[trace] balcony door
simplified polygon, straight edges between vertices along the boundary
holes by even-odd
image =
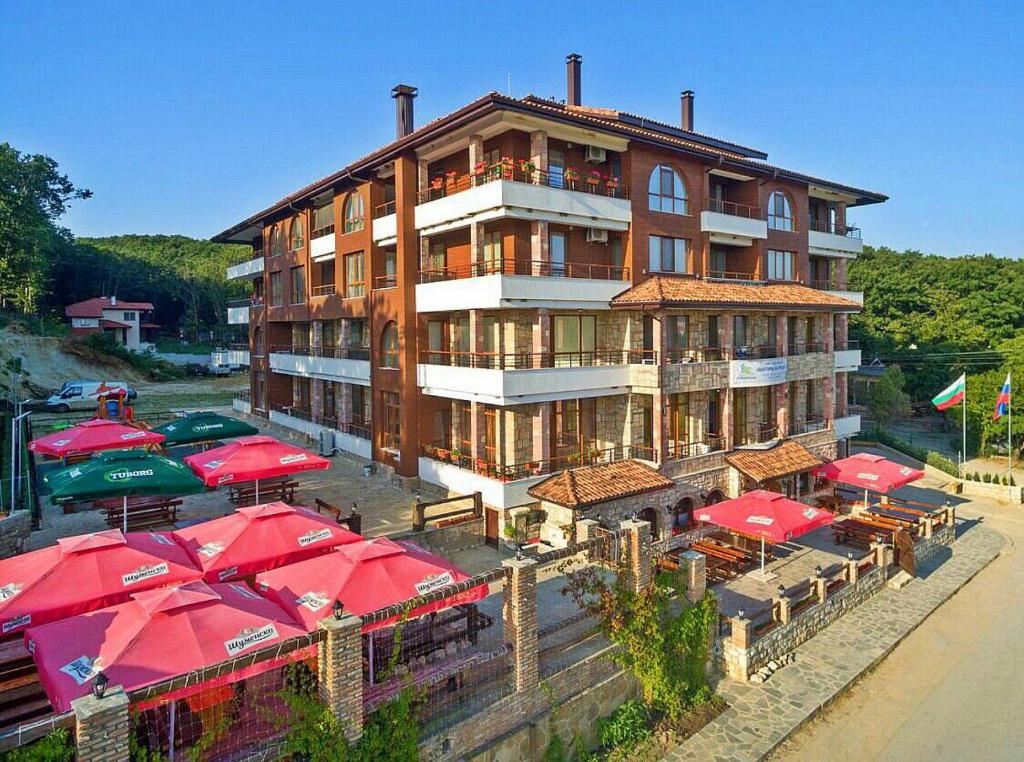
[[[736,389],[733,393],[733,438],[736,445],[745,444],[749,442],[747,426],[748,424],[747,411],[747,390]]]
[[[553,367],[571,367],[594,364],[596,345],[596,317],[584,315],[560,315],[554,317],[554,348]]]
[[[549,149],[548,154],[548,178],[550,187],[557,188],[564,188],[565,158],[564,152],[560,150]]]
[[[567,251],[568,244],[567,235],[562,232],[554,232],[549,234],[549,249],[550,267],[549,274],[553,277],[565,277],[566,273]]]
[[[581,464],[596,447],[596,400],[592,398],[555,401],[554,452],[561,468],[571,467]]]
[[[447,320],[429,320],[427,325],[428,333],[428,364],[449,364],[450,354],[450,343],[449,324]]]

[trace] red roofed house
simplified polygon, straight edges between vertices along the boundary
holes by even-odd
[[[102,331],[111,333],[118,342],[135,351],[144,351],[150,347],[156,331],[160,326],[152,322],[151,314],[154,307],[150,302],[133,302],[119,301],[115,295],[110,297],[98,297],[69,305],[65,309],[65,315],[71,319],[71,332],[77,334],[85,334]]]

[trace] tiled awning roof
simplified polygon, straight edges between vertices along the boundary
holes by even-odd
[[[803,472],[823,464],[824,462],[797,442],[790,440],[782,440],[769,449],[755,448],[737,450],[726,455],[725,460],[732,466],[758,483]]]
[[[528,493],[535,498],[571,508],[580,508],[629,496],[671,487],[674,483],[654,469],[636,460],[627,460],[614,463],[585,466],[564,471],[540,482],[529,489]]]
[[[753,306],[844,311],[859,311],[863,308],[856,302],[796,283],[759,285],[753,284],[710,281],[690,276],[678,276],[656,275],[612,298],[612,306],[627,307],[641,305],[680,306],[712,306],[719,308],[726,306]]]

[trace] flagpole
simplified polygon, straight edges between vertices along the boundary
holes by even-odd
[[[1007,380],[1008,386],[1007,412],[1008,428],[1008,483],[1012,478],[1012,377],[1012,372],[1008,372]]]
[[[967,415],[967,408],[966,375],[965,374],[964,397],[962,404],[962,413],[963,417],[962,421],[962,448],[961,471],[961,479],[965,478],[967,473],[966,464],[967,458],[966,443]]]

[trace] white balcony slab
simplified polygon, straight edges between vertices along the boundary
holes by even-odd
[[[468,494],[479,491],[482,495],[483,502],[496,508],[506,509],[537,502],[526,491],[531,487],[549,476],[545,475],[508,482],[501,482],[452,465],[421,456],[418,460],[418,470],[419,478],[432,484],[444,487],[451,492],[462,494]]]
[[[324,425],[306,420],[277,411],[272,410],[269,414],[270,421],[304,434],[314,440],[319,440],[321,431],[330,431],[333,435],[335,447],[367,459],[371,459],[372,453],[372,446],[370,440],[359,438]]]
[[[238,325],[243,324],[248,324],[250,317],[250,306],[245,306],[243,307],[228,307],[227,312],[227,322],[230,324],[234,324]]]
[[[864,293],[860,291],[834,290],[828,290],[826,293],[854,302],[862,307],[864,303]]]
[[[315,259],[327,257],[335,252],[335,237],[332,231],[332,233],[313,238],[310,243],[310,254]]]
[[[390,214],[377,218],[372,221],[372,230],[373,240],[379,244],[386,245],[397,240],[397,218],[395,213]]]
[[[211,353],[211,360],[214,364],[235,366],[240,365],[250,365],[250,352],[247,350],[220,350]]]
[[[471,309],[534,308],[604,310],[610,309],[610,299],[629,288],[628,281],[520,275],[500,275],[496,274],[441,282],[420,284],[416,286],[416,312],[424,313]]]
[[[238,398],[233,398],[232,403],[232,410],[246,414],[252,414],[252,409],[251,404],[249,400]]]
[[[834,419],[833,424],[833,429],[837,439],[842,439],[849,438],[856,435],[861,429],[861,415],[849,415],[849,416]]]
[[[701,212],[701,230],[710,234],[711,240],[717,243],[736,245],[749,245],[756,239],[767,239],[767,222],[765,221],[705,210]]]
[[[620,395],[629,392],[630,366],[625,364],[593,367],[544,368],[517,370],[500,370],[454,367],[439,365],[419,364],[417,368],[417,382],[424,394],[506,406],[552,401],[572,397],[592,397]]]
[[[831,233],[808,230],[808,242],[809,254],[819,256],[830,256],[844,258],[851,258],[860,255],[863,250],[863,241],[860,239]]]
[[[343,358],[319,357],[278,352],[271,352],[269,359],[270,369],[276,372],[295,376],[316,378],[365,386],[370,386],[370,362],[366,360],[358,360]]]
[[[501,180],[489,182],[469,190],[417,205],[415,212],[415,226],[424,234],[436,233],[468,226],[472,223],[510,217],[589,227],[615,231],[627,231],[631,218],[630,200],[573,190]]]
[[[834,353],[835,363],[835,372],[849,372],[856,371],[861,364],[862,358],[862,354],[860,349],[850,349],[846,350],[839,350]]]
[[[228,267],[226,271],[226,279],[230,280],[242,278],[252,278],[258,276],[264,272],[264,259],[260,257],[245,262]]]

